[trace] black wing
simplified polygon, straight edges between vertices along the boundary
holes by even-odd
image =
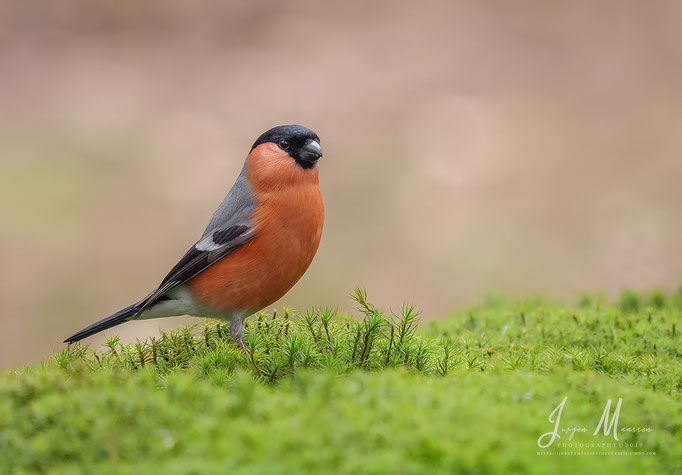
[[[146,309],[162,299],[166,293],[175,287],[187,281],[229,254],[234,250],[249,241],[255,234],[255,229],[246,225],[234,225],[224,229],[218,229],[211,234],[203,238],[190,248],[163,280],[158,288],[138,304],[138,315]]]

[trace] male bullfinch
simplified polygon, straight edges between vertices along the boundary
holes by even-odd
[[[318,179],[318,160],[322,155],[319,137],[310,129],[297,125],[285,125],[272,128],[260,136],[253,145],[235,184],[218,207],[201,237],[169,272],[157,289],[138,302],[87,327],[65,340],[71,343],[131,320],[187,315],[229,320],[231,333],[238,345],[243,348],[244,318],[276,302],[300,279],[309,266],[318,248],[323,228],[324,210]]]

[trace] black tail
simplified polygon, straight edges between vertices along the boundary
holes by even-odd
[[[139,308],[137,303],[119,311],[112,315],[90,325],[65,340],[64,343],[73,343],[87,337],[118,325],[124,323],[137,314]]]

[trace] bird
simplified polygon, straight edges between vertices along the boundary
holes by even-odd
[[[310,129],[299,125],[281,125],[267,130],[254,141],[236,181],[214,213],[200,238],[168,273],[156,289],[139,301],[79,331],[63,341],[70,344],[128,321],[187,315],[229,321],[230,332],[237,345],[244,350],[243,333],[246,318],[279,300],[297,283],[311,264],[320,243],[324,220],[324,207],[319,184],[319,160],[323,155],[318,135]]]

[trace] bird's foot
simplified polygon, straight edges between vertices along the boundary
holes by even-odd
[[[236,342],[237,346],[245,353],[246,353],[248,356],[249,352],[245,345],[243,341],[243,339],[239,338],[241,339],[237,339]]]

